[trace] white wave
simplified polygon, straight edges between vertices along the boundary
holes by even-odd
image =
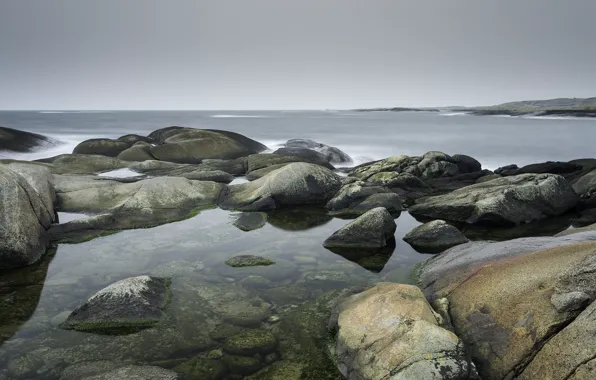
[[[242,115],[224,114],[218,114],[214,115],[210,115],[211,118],[269,118],[272,116],[262,115]]]
[[[119,169],[107,172],[100,173],[97,175],[101,177],[120,178],[126,178],[135,177],[140,175],[139,173],[127,168],[122,168],[124,169]]]
[[[452,112],[450,113],[440,113],[441,116],[460,116],[467,115],[470,113],[464,112]]]
[[[79,143],[89,138],[89,136],[83,135],[45,135],[57,142],[53,145],[47,145],[41,146],[31,152],[22,153],[20,152],[0,152],[0,158],[5,159],[10,159],[27,161],[31,161],[46,158],[57,156],[63,154],[70,154]]]

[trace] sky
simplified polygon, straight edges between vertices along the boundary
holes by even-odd
[[[596,0],[299,0],[0,0],[0,109],[75,110],[111,110],[126,109],[149,110],[186,109],[198,110],[301,109],[336,109],[399,106],[491,105],[513,100],[596,96]]]

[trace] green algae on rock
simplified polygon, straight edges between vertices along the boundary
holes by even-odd
[[[273,352],[277,345],[277,339],[272,333],[264,330],[252,329],[248,329],[238,334],[228,337],[225,342],[223,347],[224,351],[233,354],[245,356],[251,356],[258,353],[261,354],[267,354]]]
[[[275,262],[267,258],[251,255],[242,255],[236,256],[231,258],[226,261],[226,265],[233,267],[244,267],[263,266],[267,266],[275,264]]]

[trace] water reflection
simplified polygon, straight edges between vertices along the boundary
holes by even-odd
[[[396,247],[396,241],[394,237],[388,241],[386,246],[381,248],[327,248],[332,252],[346,259],[356,263],[362,267],[372,272],[378,273],[382,271],[394,252]]]
[[[298,207],[294,208],[281,209],[270,212],[268,222],[272,225],[280,229],[287,231],[298,231],[305,230],[324,225],[331,221],[334,218],[328,214],[327,210],[321,207]]]

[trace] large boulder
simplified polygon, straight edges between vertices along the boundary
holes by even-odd
[[[330,324],[337,327],[336,351],[339,368],[343,375],[349,380],[406,379],[435,379],[466,380],[471,378],[473,371],[465,352],[463,344],[456,335],[440,326],[441,319],[433,311],[419,288],[410,285],[387,283],[379,283],[366,291],[349,297],[337,306],[337,323],[333,319]]]
[[[425,263],[420,270],[420,285],[429,301],[451,322],[455,332],[464,342],[483,379],[521,378],[526,379],[545,378],[539,374],[557,375],[547,378],[564,379],[594,354],[589,336],[582,338],[577,335],[593,328],[593,318],[576,319],[596,298],[596,232],[591,231],[557,238],[527,238],[498,243],[482,242],[464,244],[448,250]],[[574,336],[573,344],[560,343]]]
[[[353,161],[349,155],[337,148],[308,139],[290,139],[283,145],[287,148],[297,148],[308,149],[313,150],[322,154],[326,157],[327,161],[331,163],[350,163]]]
[[[119,153],[116,158],[120,160],[127,161],[138,161],[154,160],[155,158],[151,153],[151,144],[139,142],[124,150]]]
[[[319,165],[304,163],[291,163],[253,182],[229,186],[222,193],[219,204],[221,208],[248,211],[254,211],[274,209],[281,206],[325,203],[334,195],[341,186],[341,182],[338,176],[329,170]]]
[[[122,152],[132,146],[132,143],[128,142],[101,138],[102,139],[92,139],[84,141],[77,145],[73,150],[73,154],[81,154],[100,155],[112,157],[116,157]]]
[[[0,269],[28,265],[38,261],[45,252],[49,244],[49,236],[46,232],[57,219],[54,209],[55,196],[52,177],[48,169],[42,165],[19,163],[14,162],[8,165],[0,165]]]
[[[327,248],[381,248],[387,245],[390,240],[394,238],[396,227],[394,219],[388,211],[384,207],[379,207],[368,211],[332,234],[323,244]]]
[[[580,201],[582,206],[591,208],[596,206],[596,170],[594,170],[581,177],[573,184],[573,188],[576,193],[580,196]]]
[[[403,240],[409,244],[417,251],[423,253],[438,253],[455,246],[469,242],[468,238],[461,233],[457,228],[441,220],[435,220],[416,227],[404,236]]]
[[[53,140],[45,136],[38,134],[0,126],[0,151],[27,152],[31,151],[42,146],[45,146],[56,143]]]
[[[235,159],[257,153],[268,149],[264,145],[237,133],[227,131],[171,127],[163,130],[158,130],[151,133],[149,137],[158,141],[160,145],[153,146],[150,150],[151,155],[159,160],[183,163],[199,163],[205,159]]]
[[[60,326],[65,329],[113,335],[130,333],[154,326],[165,316],[164,312],[170,297],[169,291],[170,281],[162,278],[145,276],[139,276],[118,281],[99,291],[89,298],[84,304],[73,311]]]
[[[115,181],[63,176],[57,193],[60,210],[68,212],[88,213],[99,214],[88,218],[76,220],[53,227],[51,231],[53,239],[61,240],[65,238],[85,238],[89,236],[95,236],[103,231],[150,227],[183,219],[197,213],[202,209],[214,207],[219,196],[225,186],[216,182],[194,181],[178,177],[162,177],[147,179],[132,183],[122,183]]]
[[[328,202],[326,206],[334,215],[341,216],[358,216],[376,207],[385,207],[393,217],[398,217],[404,209],[401,197],[385,187],[372,185],[363,181],[358,181],[344,185],[336,195]]]
[[[175,380],[182,379],[182,376],[177,373],[170,370],[154,366],[129,365],[127,366],[121,367],[111,371],[83,378],[82,380],[119,380],[123,379],[132,380]]]
[[[574,207],[578,202],[578,197],[568,182],[562,176],[549,174],[524,174],[516,176],[505,177],[459,189],[447,194],[426,198],[410,208],[409,212],[415,216],[442,219],[458,222],[473,224],[513,225],[539,220],[562,214]]]

